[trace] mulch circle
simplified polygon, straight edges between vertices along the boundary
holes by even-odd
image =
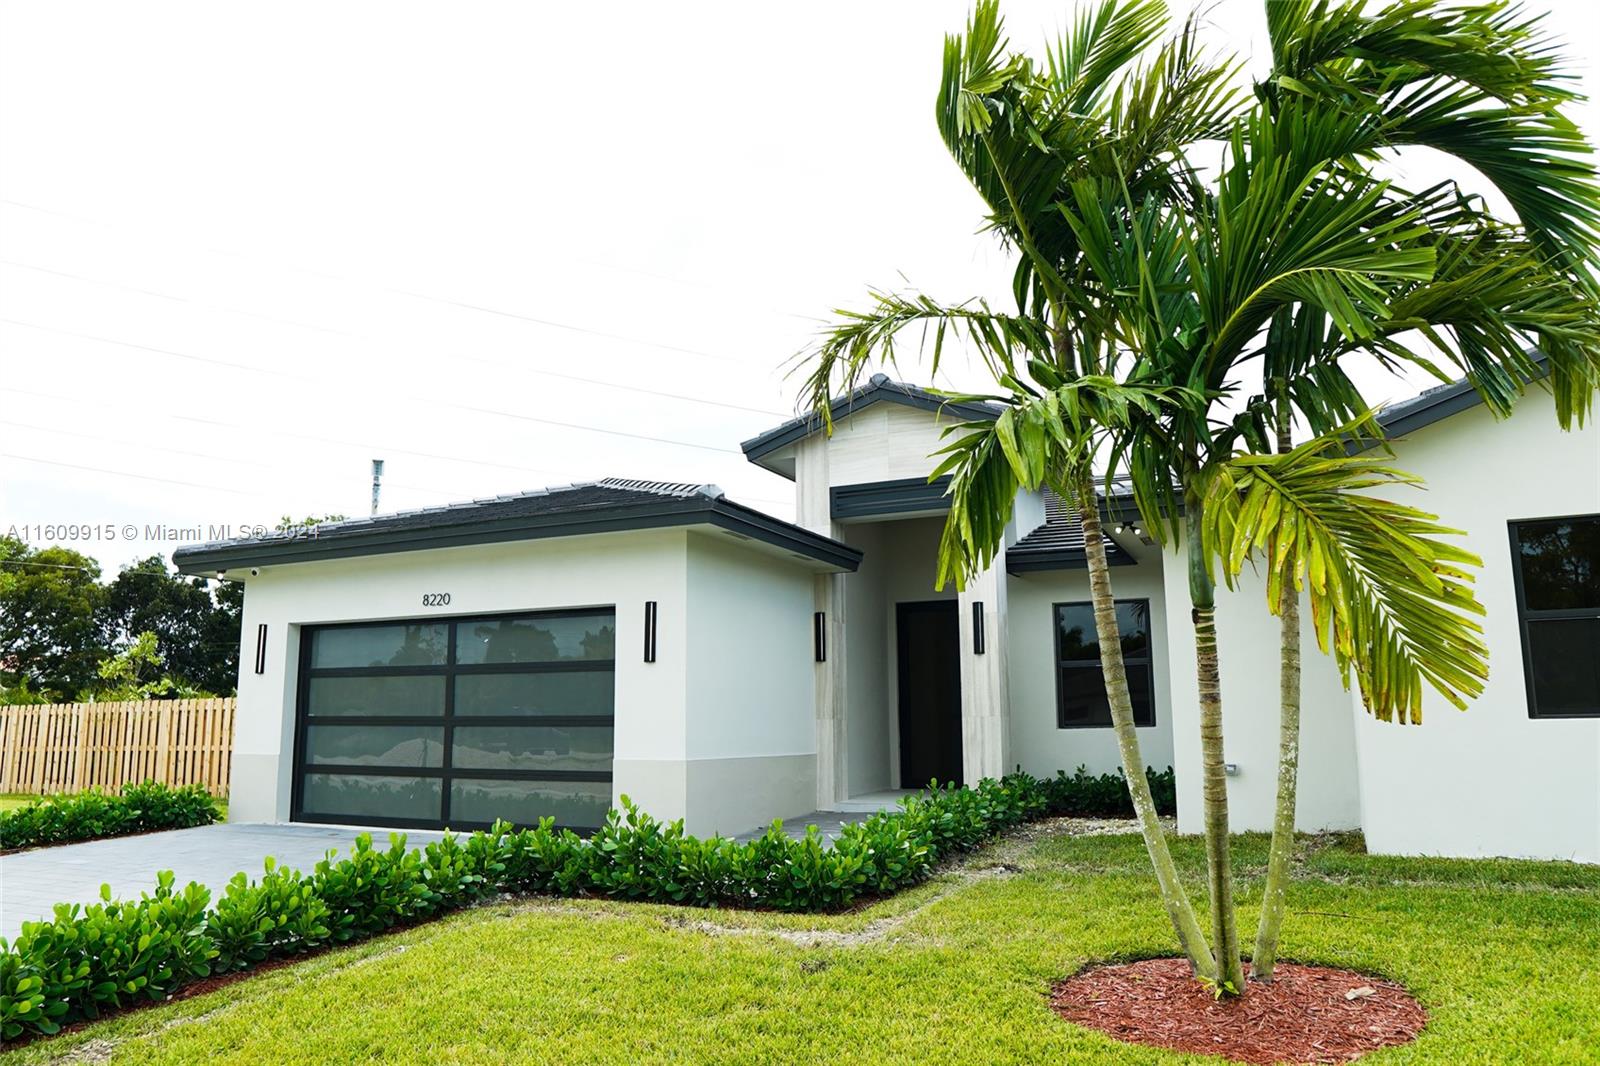
[[[1219,1001],[1193,977],[1187,960],[1169,958],[1092,966],[1052,986],[1051,1007],[1065,1020],[1099,1031],[1121,1041],[1192,1053],[1217,1055],[1252,1064],[1346,1063],[1377,1049],[1413,1042],[1427,1021],[1425,1011],[1401,985],[1348,970],[1279,962],[1271,983],[1249,982],[1244,997]]]

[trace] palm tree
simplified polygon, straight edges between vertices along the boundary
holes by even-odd
[[[1194,970],[1227,994],[1244,991],[1230,864],[1213,560],[1229,581],[1253,550],[1267,552],[1270,606],[1284,612],[1305,587],[1318,640],[1358,682],[1364,702],[1378,717],[1413,716],[1427,684],[1459,704],[1480,690],[1485,654],[1476,632],[1465,556],[1430,516],[1367,502],[1366,489],[1409,480],[1380,461],[1344,456],[1341,435],[1372,431],[1367,411],[1337,360],[1353,350],[1431,367],[1413,337],[1424,336],[1503,408],[1532,369],[1522,345],[1536,338],[1546,347],[1563,417],[1582,413],[1594,384],[1600,340],[1593,298],[1566,263],[1447,187],[1413,193],[1386,185],[1359,162],[1384,147],[1381,124],[1336,91],[1352,72],[1330,69],[1327,92],[1281,92],[1237,118],[1225,87],[1229,65],[1201,62],[1190,26],[1144,67],[1131,66],[1162,24],[1150,4],[1104,4],[1082,20],[1039,72],[1025,57],[1007,57],[995,6],[980,4],[965,37],[948,40],[938,118],[953,155],[991,207],[990,227],[1019,252],[1014,288],[1018,313],[886,293],[823,337],[808,385],[823,416],[837,377],[849,385],[872,359],[893,363],[900,332],[916,327],[936,369],[947,335],[966,341],[985,362],[1009,411],[991,426],[966,426],[942,470],[953,478],[941,573],[958,578],[991,562],[1017,489],[1047,483],[1075,502],[1084,523],[1100,636],[1129,787],[1143,776],[1124,691],[1117,693],[1116,635],[1088,456],[1129,475],[1146,524],[1182,541],[1189,576],[1200,698],[1211,939],[1208,947],[1174,878],[1160,829],[1143,828],[1169,913]],[[1238,378],[1266,346],[1271,393],[1230,412]],[[1203,183],[1187,161],[1192,144],[1226,133],[1227,147],[1215,185]],[[1281,450],[1292,416],[1325,435],[1299,449]],[[1413,47],[1447,70],[1453,53],[1429,39]],[[1377,48],[1339,19],[1351,49]],[[1303,35],[1320,48],[1331,38],[1313,23]],[[1086,69],[1122,86],[1085,87]],[[1333,18],[1322,4],[1304,18]]]
[[[1241,990],[1243,969],[1233,917],[1222,748],[1222,694],[1214,624],[1215,594],[1205,530],[1212,486],[1241,447],[1264,450],[1271,412],[1288,406],[1316,430],[1364,415],[1334,359],[1347,351],[1372,351],[1390,360],[1422,360],[1403,340],[1408,329],[1456,342],[1441,345],[1444,357],[1470,373],[1511,378],[1530,361],[1523,347],[1531,339],[1558,338],[1550,353],[1564,379],[1592,390],[1597,317],[1589,294],[1546,256],[1448,187],[1407,194],[1344,162],[1362,135],[1365,116],[1331,101],[1297,97],[1246,115],[1230,141],[1217,185],[1190,214],[1136,211],[1151,224],[1126,226],[1125,195],[1119,189],[1080,190],[1073,218],[1105,291],[1117,294],[1126,311],[1122,332],[1137,355],[1133,374],[1147,383],[1186,386],[1220,401],[1198,418],[1185,410],[1127,443],[1136,496],[1147,519],[1164,517],[1174,534],[1181,514],[1196,642],[1212,936],[1222,988]],[[1428,552],[1399,537],[1384,542],[1415,580],[1395,588],[1375,581],[1343,588],[1367,600],[1325,600],[1334,617],[1360,619],[1370,637],[1336,647],[1354,666],[1364,701],[1381,718],[1419,706],[1424,681],[1459,704],[1480,690],[1485,652],[1456,606],[1471,608],[1459,585],[1430,577]],[[1319,334],[1324,319],[1337,344],[1309,345],[1310,362],[1279,389],[1274,403],[1250,403],[1226,423],[1221,403],[1276,322],[1282,333],[1298,316]],[[1309,520],[1310,511],[1278,493],[1279,483],[1262,476],[1260,505]],[[1271,569],[1282,568],[1304,533],[1271,542]],[[1287,598],[1274,573],[1268,605],[1280,610]],[[1558,297],[1541,311],[1531,306],[1530,291]],[[1313,567],[1312,607],[1334,587],[1317,588]],[[1326,493],[1349,500],[1335,479]],[[1588,329],[1588,345],[1566,343]],[[1324,455],[1330,477],[1342,463]],[[1291,737],[1285,754],[1299,756]]]
[[[1229,63],[1206,61],[1198,51],[1192,22],[1144,64],[1139,63],[1168,27],[1162,0],[1106,0],[1085,11],[1039,66],[1023,55],[1009,54],[996,2],[981,0],[963,35],[946,38],[937,112],[938,128],[953,157],[989,207],[988,227],[1019,256],[1013,283],[1017,313],[998,313],[981,300],[947,305],[926,296],[876,292],[869,311],[843,311],[813,351],[806,391],[826,420],[833,391],[851,387],[872,362],[895,364],[898,338],[908,330],[917,333],[936,373],[946,338],[959,339],[980,357],[1006,394],[1022,398],[992,425],[964,427],[941,471],[955,470],[952,507],[941,548],[940,579],[959,581],[991,564],[1019,487],[1051,486],[1076,508],[1084,529],[1092,595],[1111,711],[1124,771],[1165,908],[1195,973],[1214,980],[1216,963],[1174,866],[1150,793],[1135,728],[1094,486],[1093,461],[1101,425],[1127,426],[1136,409],[1150,419],[1162,404],[1190,402],[1186,389],[1147,389],[1108,377],[1114,319],[1085,307],[1074,295],[1090,272],[1075,234],[1058,209],[1063,191],[1076,182],[1114,180],[1153,202],[1184,198],[1188,189],[1184,147],[1225,132],[1236,105]],[[1043,389],[1021,385],[1022,379],[1050,383]]]
[[[1595,226],[1600,217],[1594,174],[1582,136],[1560,111],[1573,95],[1560,84],[1557,51],[1519,13],[1503,4],[1447,11],[1425,4],[1399,4],[1371,13],[1365,4],[1279,0],[1266,6],[1274,66],[1256,86],[1256,95],[1276,114],[1284,94],[1313,95],[1369,115],[1368,137],[1338,162],[1345,167],[1371,166],[1416,144],[1449,154],[1487,177],[1518,213],[1527,241],[1577,286],[1585,286],[1595,255]],[[1281,624],[1280,745],[1275,817],[1264,896],[1252,955],[1252,979],[1270,980],[1276,960],[1293,842],[1299,756],[1300,676],[1299,592],[1286,581],[1276,602]],[[1293,405],[1288,389],[1312,367],[1326,367],[1320,386],[1343,395],[1346,410],[1360,406],[1355,391],[1339,369],[1338,358],[1348,346],[1313,307],[1275,316],[1263,347],[1263,378],[1278,452],[1292,450]],[[1421,317],[1456,328],[1527,331],[1518,305],[1539,300],[1544,340],[1568,347],[1557,367],[1583,362],[1586,342],[1581,300],[1570,307],[1576,327],[1567,338],[1556,327],[1561,308],[1547,300],[1561,291],[1509,293],[1486,304],[1499,318],[1448,321],[1437,308]],[[1530,366],[1463,360],[1482,392],[1502,414]],[[1558,407],[1564,426],[1588,404],[1581,373],[1558,379]],[[1437,271],[1418,295],[1435,299],[1442,289]],[[1327,418],[1310,422],[1313,433],[1331,429]],[[1494,230],[1491,220],[1479,219],[1479,230]],[[1396,309],[1402,324],[1408,320],[1404,303]]]

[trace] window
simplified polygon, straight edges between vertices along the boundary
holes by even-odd
[[[1092,605],[1084,602],[1055,604],[1058,728],[1111,727],[1112,721],[1102,673]],[[1144,728],[1155,725],[1154,695],[1149,600],[1119,600],[1115,604],[1135,724]]]
[[[1510,523],[1510,532],[1530,718],[1600,717],[1600,514]]]

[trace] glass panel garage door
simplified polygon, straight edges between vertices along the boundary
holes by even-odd
[[[560,825],[584,830],[599,827],[610,804],[614,729],[614,612],[610,609],[306,628],[302,641],[293,816],[296,820],[420,827],[484,827],[498,819],[529,825],[549,815]]]

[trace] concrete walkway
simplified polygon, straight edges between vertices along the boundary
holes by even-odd
[[[332,826],[230,823],[37,849],[0,857],[0,937],[13,938],[23,922],[51,916],[55,903],[89,903],[99,901],[101,883],[110,884],[113,899],[137,899],[142,892],[153,890],[159,870],[173,870],[179,887],[193,880],[209,886],[216,898],[236,872],[244,871],[253,877],[262,872],[265,856],[272,855],[280,864],[309,872],[328,850],[346,851],[362,829]],[[440,833],[406,830],[409,845],[417,847],[440,837]],[[376,846],[387,846],[389,829],[370,829]]]

